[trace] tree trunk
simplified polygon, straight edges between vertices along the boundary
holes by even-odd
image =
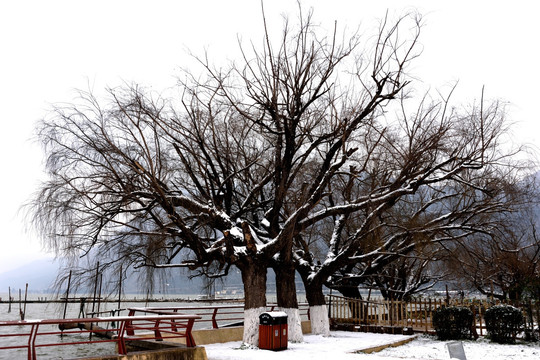
[[[301,319],[298,307],[296,286],[295,281],[295,269],[293,264],[280,263],[273,268],[276,275],[276,282],[277,302],[279,309],[288,314],[288,339],[292,342],[303,342],[303,336],[301,324]]]
[[[330,330],[328,312],[323,292],[323,286],[322,281],[320,281],[318,277],[313,278],[303,277],[303,279],[306,291],[306,297],[310,307],[311,329],[311,334],[320,334],[324,336],[330,336]]]
[[[266,311],[266,277],[267,265],[265,262],[253,259],[251,259],[244,262],[242,265],[238,266],[241,271],[244,289],[245,304],[244,305],[244,325],[243,342],[249,345],[258,346],[259,336],[259,315]]]

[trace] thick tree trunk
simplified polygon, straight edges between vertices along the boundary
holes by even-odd
[[[303,342],[303,337],[300,314],[298,309],[297,294],[295,280],[295,269],[293,264],[287,264],[281,263],[273,268],[276,275],[276,281],[277,303],[281,311],[287,313],[288,317],[288,339],[292,342]]]
[[[318,278],[311,278],[307,277],[303,279],[306,291],[306,297],[310,307],[311,329],[311,334],[320,334],[324,336],[330,336],[330,330],[328,312],[323,292],[323,286],[322,281],[318,280]]]
[[[251,260],[239,266],[241,271],[244,288],[245,303],[244,308],[244,325],[243,342],[249,345],[258,346],[259,336],[259,315],[266,311],[266,276],[267,264],[261,261]]]

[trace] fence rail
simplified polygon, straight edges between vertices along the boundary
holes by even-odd
[[[472,299],[464,300],[451,299],[450,301],[441,299],[420,299],[412,301],[376,300],[362,300],[330,295],[328,301],[330,317],[334,322],[373,326],[411,328],[415,331],[428,333],[434,331],[432,321],[434,312],[442,306],[462,306],[469,307],[473,313],[475,319],[473,329],[478,335],[483,336],[486,332],[484,317],[486,309],[493,305],[500,304],[500,300],[496,302]],[[511,304],[521,309],[524,315],[527,328],[532,328],[538,325],[540,317],[540,303],[529,302],[525,303],[515,303]]]
[[[244,320],[244,305],[218,305],[214,306],[184,307],[171,306],[155,307],[136,307],[128,308],[128,316],[132,316],[138,313],[147,314],[158,314],[171,315],[181,313],[188,313],[200,316],[200,318],[196,322],[197,324],[206,323],[211,323],[212,328],[216,329],[219,328],[238,324]],[[309,320],[310,318],[309,305],[306,303],[300,303],[299,306],[300,315]],[[267,311],[273,311],[278,308],[277,304],[267,304]]]

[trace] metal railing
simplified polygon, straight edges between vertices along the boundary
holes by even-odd
[[[211,328],[216,329],[229,326],[240,325],[244,318],[244,305],[212,305],[193,307],[137,307],[107,311],[116,315],[121,310],[128,310],[128,316],[116,316],[64,319],[33,320],[21,321],[0,321],[0,330],[5,327],[10,333],[0,333],[0,339],[5,338],[9,339],[10,346],[0,346],[0,355],[3,350],[18,349],[28,349],[28,360],[36,360],[36,348],[99,343],[116,343],[119,355],[127,353],[126,342],[133,339],[156,340],[179,338],[184,338],[187,346],[196,346],[192,333],[195,324],[211,323]],[[307,303],[299,304],[300,316],[310,319],[309,307]],[[274,304],[267,304],[267,311],[274,311],[278,306]],[[86,338],[78,340],[68,336],[86,334]],[[58,338],[46,336],[53,335],[65,337],[62,341],[54,340]],[[18,344],[10,344],[18,340]]]
[[[42,347],[62,346],[101,343],[116,343],[118,354],[127,355],[126,341],[138,339],[163,341],[163,339],[184,338],[186,342],[186,346],[191,347],[196,345],[191,333],[195,320],[200,319],[197,315],[175,315],[124,316],[68,319],[29,320],[23,321],[0,321],[0,328],[5,327],[14,331],[7,334],[0,334],[0,338],[8,338],[11,345],[0,347],[0,351],[4,350],[27,349],[28,360],[37,360],[37,354],[36,349]],[[89,334],[88,338],[79,340],[55,341],[45,335],[56,335],[62,337],[75,334]],[[101,328],[99,324],[107,324],[107,328]],[[19,332],[22,326],[23,332]]]
[[[172,306],[154,307],[136,307],[128,308],[128,316],[133,316],[138,313],[149,314],[155,314],[172,315],[180,313],[188,313],[200,316],[196,323],[211,323],[211,327],[214,329],[236,325],[243,321],[244,317],[244,305],[217,305],[215,306],[183,307]],[[300,315],[310,320],[309,305],[306,303],[299,304]],[[275,311],[273,310],[279,307],[275,304],[267,304],[267,311]]]

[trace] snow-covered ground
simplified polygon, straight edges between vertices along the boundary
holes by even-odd
[[[433,340],[434,338],[426,336],[420,336],[411,342],[398,347],[388,348],[378,353],[366,354],[355,354],[354,351],[385,344],[394,343],[412,336],[332,331],[330,337],[324,337],[316,335],[304,335],[304,343],[289,343],[287,351],[274,351],[254,349],[241,349],[241,342],[231,342],[223,344],[217,344],[205,345],[207,355],[209,360],[234,360],[251,359],[264,360],[268,359],[275,360],[311,360],[370,359],[375,360],[394,359],[450,359],[449,354],[445,346],[446,342]],[[468,360],[486,359],[493,360],[513,359],[530,360],[540,360],[540,344],[499,345],[491,343],[487,340],[481,339],[477,341],[463,341],[464,349]]]

